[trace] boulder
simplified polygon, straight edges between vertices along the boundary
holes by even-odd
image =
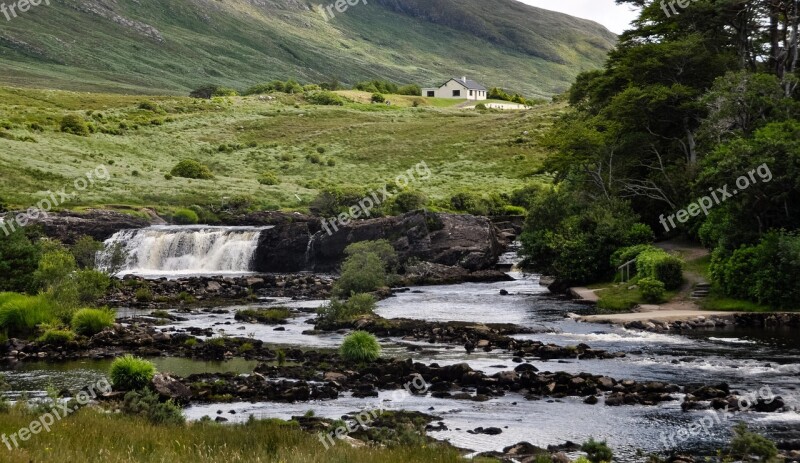
[[[192,392],[187,386],[168,375],[159,373],[155,375],[152,381],[152,387],[162,398],[174,400],[174,401],[180,403],[188,403],[192,396]]]
[[[45,217],[33,221],[42,227],[43,232],[49,237],[57,239],[66,244],[72,244],[82,236],[89,236],[99,241],[104,241],[121,230],[143,228],[151,225],[150,221],[127,214],[106,210],[91,210],[81,213],[67,211],[56,213],[50,213]]]

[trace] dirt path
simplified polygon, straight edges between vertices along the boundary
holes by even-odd
[[[733,315],[733,312],[705,311],[691,297],[693,288],[699,284],[707,283],[704,277],[693,271],[686,269],[684,273],[684,282],[677,295],[667,302],[662,304],[643,304],[636,307],[633,312],[627,313],[596,315],[579,317],[579,321],[606,323],[625,323],[633,321],[646,321],[650,320],[669,321],[689,320],[701,317],[729,315]],[[695,243],[677,240],[673,240],[657,244],[659,248],[678,256],[688,262],[702,258],[708,255],[708,251]],[[584,288],[572,288],[571,291],[579,295],[587,291],[597,298],[594,291]]]

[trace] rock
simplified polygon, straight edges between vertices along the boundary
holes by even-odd
[[[67,211],[56,213],[50,213],[45,217],[33,221],[41,226],[43,231],[48,237],[55,238],[66,244],[72,244],[82,236],[88,236],[102,242],[121,230],[149,227],[150,221],[130,215],[107,210],[90,210],[82,213]]]
[[[502,433],[502,431],[500,428],[494,427],[482,428],[484,427],[479,427],[474,430],[470,431],[467,431],[468,433],[473,434],[498,435]]]
[[[187,386],[168,375],[160,373],[155,375],[152,381],[152,387],[159,395],[166,399],[170,399],[180,403],[188,403],[192,396],[192,392]]]
[[[324,379],[325,381],[341,383],[347,380],[347,376],[343,374],[335,372],[328,372],[324,374]]]

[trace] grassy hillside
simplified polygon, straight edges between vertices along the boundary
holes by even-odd
[[[7,88],[0,89],[0,161],[0,197],[15,206],[28,208],[44,197],[47,190],[56,191],[104,163],[112,174],[111,181],[98,183],[71,200],[65,207],[86,205],[181,206],[211,204],[243,195],[251,196],[262,208],[306,209],[321,187],[350,185],[379,187],[423,160],[429,166],[433,178],[414,186],[433,200],[444,201],[457,191],[488,193],[510,192],[528,182],[543,158],[534,138],[561,110],[561,106],[545,106],[526,112],[482,112],[438,106],[453,100],[433,101],[417,97],[390,96],[392,107],[351,102],[342,107],[311,106],[297,96],[283,94],[271,102],[254,97],[235,97],[198,100],[181,97],[145,97]],[[212,180],[164,179],[177,161],[193,157],[210,166],[216,177]],[[93,126],[95,133],[79,136],[61,132],[60,121],[66,115],[76,115]],[[282,183],[267,187],[256,180],[266,172],[274,172]],[[369,95],[356,92],[340,92],[356,100],[365,101]],[[415,97],[422,106],[411,107]]]
[[[244,0],[144,0],[135,2],[104,0],[62,0],[34,8],[10,21],[3,20],[0,29],[0,82],[15,86],[113,92],[182,94],[204,83],[214,83],[243,89],[258,82],[293,77],[308,83],[336,79],[349,83],[374,77],[429,86],[439,84],[450,77],[468,75],[490,86],[499,86],[533,96],[548,96],[565,90],[579,71],[600,67],[616,36],[595,23],[523,5],[513,0],[401,0],[375,0],[354,6],[326,22],[317,3],[303,0],[248,1]]]

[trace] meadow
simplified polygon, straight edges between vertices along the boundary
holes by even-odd
[[[349,91],[339,93],[349,101],[343,106],[320,106],[306,103],[301,95],[276,94],[272,99],[252,97],[219,97],[209,100],[164,96],[138,96],[11,88],[0,88],[0,198],[12,208],[29,208],[51,191],[71,185],[75,179],[104,164],[111,173],[110,181],[98,182],[72,199],[64,208],[96,206],[168,209],[246,199],[256,209],[306,210],[321,188],[354,186],[374,188],[385,184],[423,160],[434,174],[431,179],[414,186],[433,202],[446,206],[451,195],[463,191],[481,194],[508,193],[533,181],[547,182],[548,178],[535,174],[545,154],[536,139],[564,109],[555,103],[526,111],[479,111],[454,108],[458,101],[387,95],[392,106],[368,104],[369,94]],[[195,159],[209,166],[215,177],[209,180],[186,179],[167,175],[183,159]],[[85,122],[89,133],[78,135],[62,131],[62,119],[70,114]],[[274,185],[258,183],[266,173],[278,179]]]

